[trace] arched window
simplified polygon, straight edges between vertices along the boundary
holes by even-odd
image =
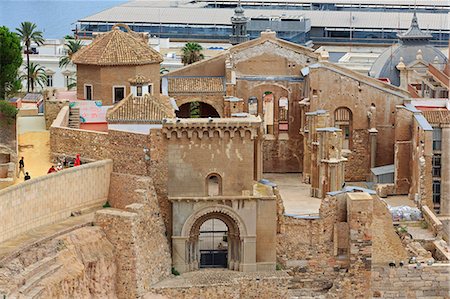
[[[343,138],[343,149],[351,149],[352,145],[352,114],[351,110],[345,107],[340,107],[335,110],[334,115],[334,126],[342,130]]]
[[[207,176],[206,180],[207,196],[217,196],[222,194],[222,178],[217,174],[211,174]]]
[[[289,105],[288,98],[284,97],[281,97],[279,100],[278,108],[279,120],[279,131],[288,131],[288,107]]]
[[[253,96],[248,99],[248,112],[249,114],[257,116],[258,114],[258,102],[257,97],[256,97]]]

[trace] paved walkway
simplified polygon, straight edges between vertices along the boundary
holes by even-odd
[[[302,183],[302,179],[301,174],[295,173],[280,174],[278,173],[264,173],[263,178],[270,180],[278,185],[285,209],[285,213],[289,215],[318,215],[321,203],[321,199],[312,197],[310,195],[310,185]]]
[[[31,178],[35,178],[41,176],[46,175],[48,170],[51,166],[50,143],[50,134],[45,128],[45,120],[43,116],[26,116],[17,118],[18,132],[18,138],[19,148],[18,159],[24,156],[25,167],[25,171],[30,173]],[[16,180],[15,184],[23,182],[24,175],[20,174],[20,178]]]
[[[28,231],[16,237],[1,243],[0,244],[0,266],[4,259],[8,259],[8,257],[20,252],[29,246],[35,243],[39,243],[63,234],[73,230],[93,223],[95,212],[92,212],[75,217],[72,217],[60,222],[36,228]]]

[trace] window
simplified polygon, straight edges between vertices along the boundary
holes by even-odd
[[[51,75],[47,75],[47,86],[49,87],[53,87],[53,76]]]
[[[279,116],[279,130],[282,131],[288,131],[288,107],[289,105],[288,98],[284,97],[281,97],[279,100],[278,110]]]
[[[335,110],[334,117],[335,127],[336,127],[342,130],[343,140],[343,149],[351,149],[352,141],[352,114],[351,110],[345,107],[342,107]]]
[[[433,196],[433,203],[435,212],[438,214],[440,213],[441,192],[441,182],[438,180],[434,180],[432,185],[433,193],[432,198]]]
[[[148,86],[148,92],[151,96],[153,93],[153,86],[154,85],[150,84]]]
[[[435,177],[441,177],[441,155],[439,154],[434,154],[432,158],[432,176]]]
[[[85,85],[85,99],[88,100],[92,100],[93,96],[92,98],[92,85]]]
[[[142,94],[143,86],[141,85],[137,85],[136,88],[136,96],[142,96]]]
[[[114,102],[116,103],[122,100],[125,96],[125,87],[114,87]]]
[[[433,150],[439,151],[441,150],[441,146],[442,132],[441,128],[435,127],[437,128],[433,128]]]
[[[222,191],[222,183],[220,175],[216,174],[209,174],[206,180],[207,188],[207,195],[210,196],[216,196],[221,195]]]
[[[256,97],[253,96],[248,99],[248,113],[252,115],[258,115],[258,101]]]

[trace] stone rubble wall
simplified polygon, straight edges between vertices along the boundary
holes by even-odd
[[[67,100],[54,100],[44,99],[44,115],[45,119],[46,129],[49,129],[52,124],[57,117],[60,111],[63,107],[68,107],[69,105],[69,101]]]
[[[17,236],[34,228],[44,225],[52,224],[70,217],[72,212],[97,206],[100,207],[107,201],[110,181],[110,177],[113,166],[111,160],[105,160],[86,164],[44,176],[32,179],[23,183],[0,190],[0,218],[2,222],[0,226],[0,242]]]
[[[142,297],[144,299],[161,298],[159,297],[153,297],[157,294],[162,295],[162,298],[173,299],[197,299],[201,298],[216,299],[238,299],[242,298],[249,299],[284,299],[289,298],[288,293],[288,277],[276,277],[272,278],[268,277],[262,278],[239,278],[234,284],[217,284],[182,287],[168,287],[152,289],[152,292]]]
[[[117,290],[117,296],[120,298],[135,298],[141,296],[149,291],[150,286],[163,279],[169,276],[171,272],[171,259],[169,246],[162,217],[159,211],[159,206],[156,195],[153,189],[148,190],[135,190],[138,203],[127,205],[126,210],[112,209],[107,209],[97,212],[95,222],[104,229],[107,237],[114,246],[115,257],[117,268],[117,276],[116,280]]]
[[[416,269],[416,265],[407,265],[403,267],[391,268],[386,265],[376,265],[372,267],[372,298],[409,298],[413,299],[426,298],[450,298],[450,264],[439,264],[437,263],[430,266],[426,265],[422,265],[421,269]]]

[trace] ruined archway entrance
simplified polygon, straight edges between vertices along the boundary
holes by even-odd
[[[213,106],[203,102],[194,101],[196,102],[188,102],[181,105],[176,113],[176,116],[180,118],[209,118],[207,117],[219,118],[220,116],[216,109]]]
[[[197,218],[189,231],[189,236],[186,242],[186,262],[188,270],[196,270],[200,268],[227,268],[231,270],[240,270],[242,240],[241,231],[238,224],[235,219],[226,213],[215,211],[203,215]]]

